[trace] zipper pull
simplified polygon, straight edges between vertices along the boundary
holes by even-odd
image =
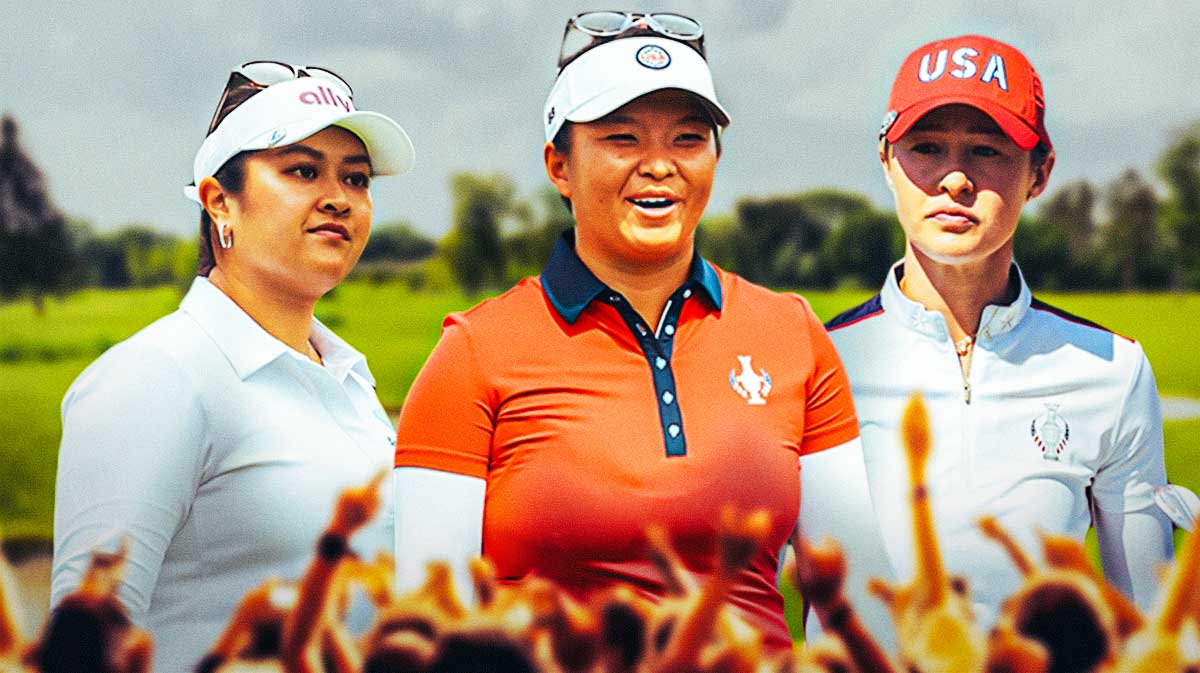
[[[968,406],[971,402],[971,387],[969,381],[964,381],[964,401]]]

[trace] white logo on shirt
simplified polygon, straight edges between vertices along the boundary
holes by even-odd
[[[730,383],[734,390],[751,405],[764,405],[772,387],[772,382],[768,373],[763,369],[755,372],[751,364],[751,355],[738,355],[737,358],[741,366],[740,372],[735,369],[731,370],[729,374]]]
[[[1034,418],[1030,427],[1031,436],[1035,445],[1039,448],[1044,459],[1054,461],[1059,460],[1069,440],[1069,423],[1058,413],[1059,403],[1043,403],[1046,408],[1044,413]]]

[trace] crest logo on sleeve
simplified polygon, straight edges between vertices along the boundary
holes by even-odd
[[[1040,450],[1044,459],[1054,461],[1059,460],[1068,443],[1070,430],[1067,421],[1058,413],[1059,403],[1044,403],[1045,411],[1033,419],[1030,426],[1030,431],[1033,442]]]
[[[756,372],[751,363],[752,355],[738,355],[737,358],[740,364],[740,372],[737,368],[730,370],[729,378],[732,388],[751,405],[765,405],[772,387],[772,381],[765,369],[760,369]]]
[[[661,46],[652,44],[641,47],[636,53],[636,59],[639,64],[648,68],[658,70],[664,69],[669,66],[671,62],[671,58],[668,52]]]

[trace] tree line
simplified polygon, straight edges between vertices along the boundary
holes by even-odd
[[[1200,290],[1200,123],[1181,131],[1155,164],[1163,193],[1136,169],[1129,169],[1106,184],[1096,185],[1086,179],[1065,183],[1041,197],[1022,216],[1014,242],[1014,254],[1031,286],[1045,290]],[[904,255],[904,236],[894,211],[877,207],[864,195],[833,188],[818,188],[791,194],[741,198],[729,214],[708,215],[701,220],[697,240],[702,256],[755,282],[778,288],[877,287],[893,262]],[[437,245],[458,284],[469,292],[504,288],[526,275],[538,273],[560,232],[572,226],[571,215],[552,187],[545,187],[529,200],[518,199],[513,181],[503,174],[482,175],[462,173],[452,177],[451,186],[455,204],[451,232]]]
[[[1031,285],[1042,290],[1200,290],[1200,125],[1180,130],[1153,166],[1158,186],[1133,168],[1102,186],[1083,179],[1061,185],[1041,197],[1022,217],[1015,240],[1015,255]],[[0,299],[31,298],[39,310],[46,297],[89,286],[124,288],[173,283],[184,287],[195,273],[196,240],[167,234],[143,223],[100,234],[84,221],[67,217],[53,205],[40,170],[20,146],[17,123],[7,116],[0,120]],[[879,208],[863,195],[841,189],[821,188],[796,193],[739,199],[731,213],[705,216],[696,235],[701,254],[716,264],[756,282],[778,288],[876,287],[893,261],[903,256],[903,234],[893,211]],[[463,172],[451,176],[452,220],[448,234],[435,241],[404,221],[376,226],[355,274],[373,281],[401,280],[414,289],[442,289],[456,285],[471,295],[501,290],[525,276],[539,274],[559,235],[573,225],[571,214],[552,186],[523,198],[508,175]]]

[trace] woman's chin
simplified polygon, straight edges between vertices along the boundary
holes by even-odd
[[[320,298],[335,288],[348,274],[349,270],[343,265],[332,265],[309,266],[302,270],[297,268],[290,276],[281,280],[290,286],[293,295],[315,298]]]
[[[687,242],[681,226],[675,222],[669,222],[657,227],[637,226],[627,228],[625,238],[632,251],[636,251],[638,257],[645,259],[656,259],[670,256],[682,249]]]

